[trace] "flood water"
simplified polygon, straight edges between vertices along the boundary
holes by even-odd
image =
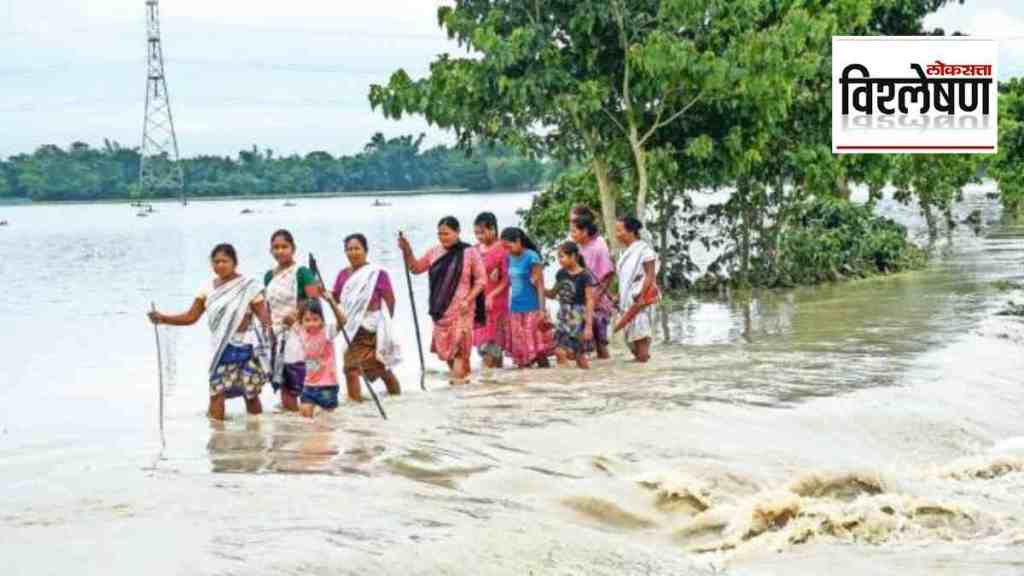
[[[743,574],[953,574],[1006,575],[1024,573],[1024,326],[1018,318],[996,315],[1011,300],[1024,301],[1024,291],[997,289],[996,281],[1024,282],[1024,230],[993,225],[980,236],[963,229],[923,272],[721,301],[712,299],[685,301],[666,313],[652,363],[641,368],[628,363],[621,345],[593,370],[500,371],[475,375],[473,385],[450,388],[437,361],[429,358],[427,392],[418,389],[419,368],[407,293],[393,237],[402,229],[420,253],[433,239],[436,220],[451,211],[467,224],[480,209],[495,210],[502,225],[512,224],[530,194],[395,198],[391,207],[373,208],[369,198],[278,200],[157,205],[158,212],[141,219],[126,205],[4,207],[1,232],[0,351],[0,553],[4,574]],[[209,276],[208,251],[218,241],[237,245],[242,273],[259,276],[270,266],[269,235],[283,224],[294,231],[301,259],[311,250],[330,279],[344,263],[340,239],[356,230],[368,235],[372,260],[388,268],[399,296],[397,320],[406,360],[399,372],[406,394],[382,399],[391,419],[383,421],[369,401],[311,421],[280,413],[268,386],[262,395],[267,414],[248,418],[239,400],[229,403],[230,420],[218,425],[206,419],[208,333],[204,325],[163,331],[174,369],[166,396],[166,447],[158,432],[157,364],[153,328],[143,317],[153,300],[162,311],[184,310]],[[988,221],[999,212],[980,188],[969,191],[966,209],[982,208]],[[885,204],[884,211],[921,230],[911,210]],[[426,305],[426,281],[414,280],[421,315]],[[429,318],[419,320],[429,342]]]

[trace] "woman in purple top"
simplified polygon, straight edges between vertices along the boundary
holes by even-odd
[[[363,234],[353,234],[345,239],[345,252],[351,266],[338,273],[332,292],[335,299],[341,305],[347,330],[353,337],[344,355],[344,369],[349,398],[355,401],[362,401],[359,377],[361,373],[371,382],[379,378],[384,380],[389,394],[396,395],[401,393],[400,383],[389,367],[399,361],[397,345],[391,335],[390,321],[395,309],[395,298],[387,272],[380,267],[367,262],[367,240]],[[387,306],[387,315],[382,310],[382,304]]]
[[[610,356],[608,348],[609,341],[608,330],[615,304],[609,295],[610,284],[615,279],[615,267],[610,255],[608,246],[604,239],[600,236],[594,212],[586,207],[576,207],[570,213],[570,237],[579,247],[579,251],[584,260],[586,269],[591,273],[597,283],[595,290],[595,302],[593,314],[593,338],[599,359],[608,359]]]

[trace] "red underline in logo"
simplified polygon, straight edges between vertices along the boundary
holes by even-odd
[[[841,145],[836,147],[838,150],[994,150],[995,146],[855,146]]]

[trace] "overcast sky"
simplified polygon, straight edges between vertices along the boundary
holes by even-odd
[[[228,0],[161,0],[162,24],[167,74],[182,154],[233,154],[254,144],[271,147],[280,155],[325,150],[337,155],[357,152],[376,130],[392,136],[425,130],[430,143],[449,141],[445,134],[429,129],[421,119],[390,121],[370,109],[367,99],[368,85],[385,81],[392,71],[404,67],[413,77],[423,75],[436,53],[459,51],[436,25],[436,8],[444,0],[293,0],[284,2]],[[78,140],[98,145],[105,136],[134,147],[140,140],[145,84],[145,0],[0,0],[0,158],[48,143],[66,144]],[[1004,37],[1001,53],[1002,75],[1024,75],[1024,0],[968,0],[968,6],[944,9],[927,23],[978,35]]]

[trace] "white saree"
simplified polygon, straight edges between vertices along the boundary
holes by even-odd
[[[205,305],[208,325],[212,335],[214,352],[209,368],[211,375],[216,368],[226,347],[231,343],[240,343],[244,336],[238,332],[249,311],[250,304],[262,297],[262,288],[256,280],[241,276],[217,286],[215,284],[205,298]]]
[[[657,255],[651,246],[642,240],[636,240],[626,249],[619,259],[617,270],[620,290],[619,299],[620,309],[624,312],[630,308],[639,296],[643,288],[645,277],[644,264],[654,261],[657,270]],[[654,307],[650,306],[643,309],[625,328],[625,335],[627,342],[633,342],[651,337],[653,333]]]
[[[376,354],[381,363],[390,368],[401,362],[401,355],[398,343],[394,336],[391,317],[383,302],[378,310],[372,312],[369,308],[382,268],[372,264],[366,264],[352,273],[345,283],[340,296],[340,305],[347,321],[345,327],[350,338],[354,338],[360,328],[376,335]]]

